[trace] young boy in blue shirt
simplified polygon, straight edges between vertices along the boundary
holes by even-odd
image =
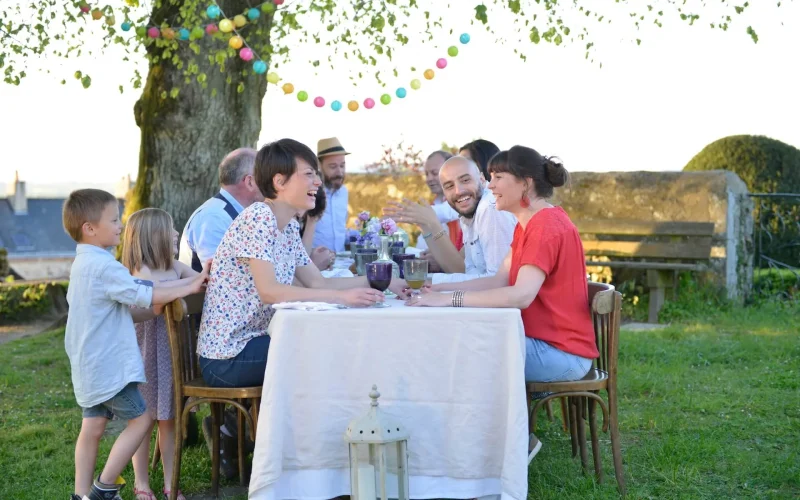
[[[74,499],[103,500],[120,500],[119,491],[125,482],[119,477],[144,438],[148,437],[153,425],[137,386],[146,379],[129,306],[148,308],[155,304],[164,304],[202,290],[208,275],[208,263],[200,275],[166,287],[154,288],[152,282],[135,278],[107,249],[119,245],[122,228],[117,199],[109,193],[94,189],[83,189],[72,192],[64,204],[63,227],[77,243],[76,256],[71,268],[67,298],[69,309],[64,344],[70,361],[75,396],[83,411],[82,427],[76,444],[75,457],[76,474]],[[114,443],[102,473],[94,480],[94,472],[99,444],[107,423],[115,415],[129,423]]]

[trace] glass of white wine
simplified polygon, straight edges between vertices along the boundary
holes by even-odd
[[[412,290],[412,296],[416,296],[420,295],[420,290],[424,285],[427,279],[428,269],[428,261],[423,259],[409,259],[403,261],[403,273],[406,282]]]

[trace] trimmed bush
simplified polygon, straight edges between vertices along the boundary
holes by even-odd
[[[39,316],[46,315],[64,306],[68,282],[12,283],[0,285],[0,324],[16,323],[29,320]]]
[[[763,136],[738,135],[722,138],[708,145],[684,167],[684,171],[726,170],[736,173],[745,183],[752,193],[771,193],[775,192],[792,193],[800,193],[800,150],[783,142]]]

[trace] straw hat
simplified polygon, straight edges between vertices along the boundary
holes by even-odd
[[[347,155],[351,153],[345,151],[345,150],[338,139],[334,137],[318,140],[317,154],[318,158],[333,155]]]

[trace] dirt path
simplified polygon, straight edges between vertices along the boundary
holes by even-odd
[[[43,332],[51,330],[64,325],[66,321],[66,314],[59,316],[50,316],[24,324],[0,326],[0,345],[1,345],[16,339],[28,337],[39,334]]]

